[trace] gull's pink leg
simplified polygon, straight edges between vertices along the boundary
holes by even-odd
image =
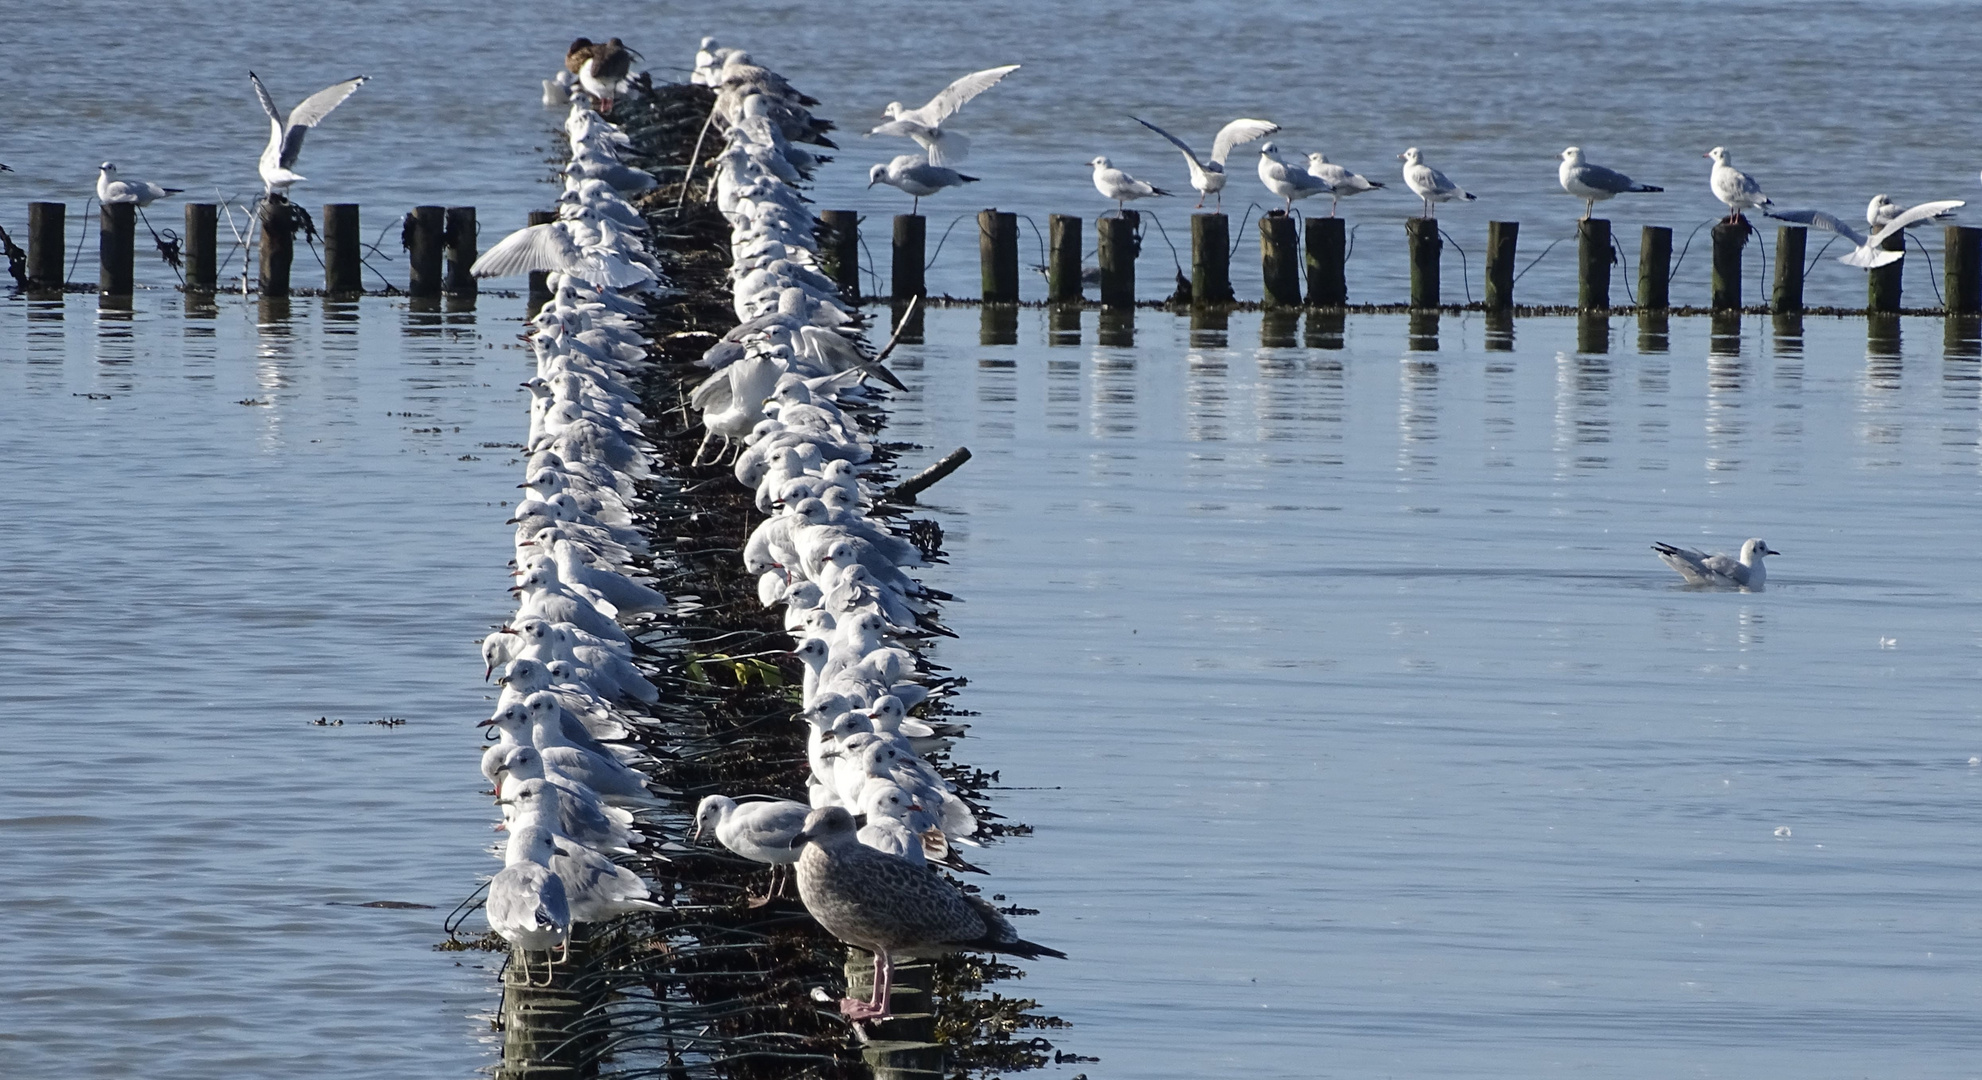
[[[886,951],[877,951],[873,954],[874,964],[874,986],[871,999],[864,1002],[849,998],[843,998],[840,1003],[841,1011],[848,1019],[856,1021],[887,1018],[891,993],[892,963]]]

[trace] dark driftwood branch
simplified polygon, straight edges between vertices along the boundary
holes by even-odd
[[[905,504],[914,502],[917,495],[955,471],[971,458],[971,452],[966,448],[960,447],[932,465],[895,487],[887,496],[887,501]]]

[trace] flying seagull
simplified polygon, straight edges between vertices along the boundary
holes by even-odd
[[[1216,195],[1222,211],[1222,191],[1227,181],[1225,163],[1232,149],[1240,145],[1280,131],[1279,125],[1263,120],[1241,118],[1226,124],[1215,136],[1210,159],[1200,160],[1190,146],[1174,135],[1151,123],[1132,116],[1139,123],[1167,139],[1183,154],[1189,167],[1191,186],[1201,194],[1195,208],[1202,208],[1203,197]]]
[[[940,166],[952,165],[965,160],[970,144],[961,134],[943,130],[941,124],[967,103],[1017,69],[1021,65],[1007,65],[972,73],[955,80],[918,109],[907,109],[898,101],[889,103],[883,111],[889,120],[866,133],[910,138],[923,147],[929,164]]]
[[[370,77],[360,76],[332,85],[306,98],[290,112],[285,121],[259,78],[251,70],[250,79],[256,94],[271,123],[271,137],[259,161],[259,173],[265,184],[266,195],[286,194],[291,185],[306,178],[292,171],[300,153],[307,131],[317,125]]]
[[[1885,241],[1913,224],[1942,215],[1966,204],[1960,200],[1945,200],[1920,204],[1890,217],[1887,222],[1868,237],[1841,219],[1820,210],[1766,210],[1766,216],[1810,226],[1835,233],[1854,245],[1854,249],[1838,260],[1855,267],[1871,269],[1898,261],[1904,256],[1903,250],[1886,250],[1881,246]]]

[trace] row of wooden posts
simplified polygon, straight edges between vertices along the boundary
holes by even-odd
[[[410,262],[406,292],[413,297],[474,296],[478,289],[470,269],[477,256],[476,212],[474,207],[418,206],[406,217],[405,240]],[[362,293],[363,243],[359,204],[325,204],[319,229],[323,243],[324,295],[354,296]],[[260,204],[259,291],[265,298],[290,296],[296,233],[302,225],[303,213],[285,199],[273,196]],[[133,294],[137,207],[125,203],[102,205],[99,214],[99,294],[119,298]],[[65,286],[66,205],[59,202],[36,202],[29,205],[27,278],[29,290],[60,290]],[[180,239],[185,288],[190,292],[218,291],[218,207],[210,202],[184,205],[184,231]]]
[[[1264,307],[1347,306],[1347,232],[1342,218],[1307,218],[1304,244],[1295,219],[1275,210],[1258,221]],[[1136,302],[1135,263],[1141,236],[1138,212],[1126,211],[1097,220],[1100,303],[1105,307],[1130,307]],[[1229,220],[1221,213],[1192,215],[1191,299],[1194,307],[1232,303]],[[989,209],[978,214],[983,303],[1018,303],[1018,223],[1016,214]],[[1951,226],[1945,232],[1945,307],[1951,314],[1982,312],[1982,228]],[[1610,221],[1594,218],[1578,222],[1578,309],[1609,310],[1615,250]],[[1083,302],[1081,218],[1056,214],[1049,217],[1047,303]],[[1742,309],[1742,256],[1753,226],[1723,221],[1711,231],[1711,310]],[[1406,221],[1411,308],[1435,308],[1441,305],[1440,263],[1444,245],[1434,218]],[[820,215],[822,267],[849,296],[860,296],[859,224],[856,212],[827,210]],[[916,214],[894,218],[889,298],[897,300],[924,294],[926,219]],[[1635,306],[1648,310],[1668,310],[1674,235],[1669,227],[1642,227]],[[1802,313],[1808,229],[1784,225],[1777,230],[1771,310],[1780,313]],[[1488,225],[1483,309],[1512,311],[1519,223],[1494,221]],[[1866,308],[1874,313],[1901,310],[1901,262],[1870,271]],[[1886,246],[1900,250],[1904,237],[1894,236]]]

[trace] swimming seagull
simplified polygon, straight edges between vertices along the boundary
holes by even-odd
[[[796,867],[800,896],[810,914],[838,940],[873,953],[875,966],[873,999],[863,1002],[848,998],[840,1002],[842,1013],[853,1020],[886,1018],[889,1014],[893,959],[938,956],[965,949],[1007,953],[1027,958],[1046,956],[1066,958],[1062,952],[1021,939],[1008,921],[985,901],[965,893],[945,879],[901,857],[859,843],[854,817],[842,806],[813,810],[791,845],[802,852]]]
[[[1584,220],[1592,218],[1595,202],[1608,200],[1622,193],[1663,192],[1662,187],[1638,183],[1622,173],[1586,162],[1581,148],[1571,146],[1562,151],[1558,171],[1559,183],[1565,191],[1587,202]]]
[[[1886,240],[1914,224],[1940,216],[1966,204],[1960,200],[1945,200],[1921,204],[1889,217],[1885,224],[1868,237],[1837,217],[1819,210],[1766,210],[1767,217],[1803,224],[1835,233],[1854,245],[1853,249],[1838,260],[1854,267],[1871,269],[1899,261],[1904,255],[1904,250],[1886,250],[1882,246]]]
[[[1226,184],[1225,162],[1234,147],[1280,131],[1279,125],[1263,120],[1241,118],[1228,122],[1215,136],[1212,151],[1208,160],[1200,160],[1189,146],[1176,136],[1147,121],[1131,116],[1139,123],[1167,139],[1183,154],[1189,167],[1191,186],[1201,194],[1195,208],[1202,208],[1204,196],[1218,195],[1218,206],[1222,211],[1222,191]]]
[[[884,135],[910,138],[924,148],[929,163],[938,166],[953,165],[964,160],[969,150],[969,142],[960,134],[942,129],[942,123],[973,99],[996,84],[1021,66],[1014,64],[974,72],[955,80],[918,109],[907,109],[898,101],[890,102],[883,111],[889,120],[869,131],[867,135]]]
[[[1715,196],[1730,208],[1729,223],[1742,222],[1744,210],[1759,209],[1766,213],[1772,206],[1772,200],[1762,192],[1758,183],[1750,176],[1732,167],[1730,154],[1723,148],[1717,146],[1702,155],[1714,161],[1710,176],[1710,188]]]
[[[99,201],[105,204],[130,203],[140,207],[146,206],[157,199],[167,195],[180,193],[183,189],[166,188],[146,181],[118,179],[117,168],[112,162],[102,162],[99,167],[100,172],[96,188]]]
[[[1411,147],[1398,157],[1405,162],[1402,172],[1407,186],[1424,201],[1424,218],[1433,218],[1432,203],[1462,200],[1469,201],[1475,200],[1476,196],[1455,184],[1441,172],[1425,164],[1419,148]]]
[[[1761,538],[1751,538],[1743,544],[1738,559],[1719,553],[1708,555],[1699,551],[1662,543],[1653,543],[1652,548],[1665,563],[1681,574],[1688,584],[1751,589],[1761,588],[1765,584],[1766,572],[1763,557],[1782,553],[1772,550]]]
[[[868,189],[880,182],[895,187],[913,196],[912,213],[919,213],[919,200],[946,188],[961,186],[966,183],[977,182],[978,178],[966,175],[948,168],[932,164],[920,154],[898,155],[886,165],[876,164],[870,168]]]
[[[1867,214],[1868,225],[1875,230],[1883,228],[1903,212],[1901,206],[1882,193],[1873,197],[1868,205]],[[1924,218],[1913,221],[1906,227],[1910,228],[1929,220],[1939,220],[1952,219],[1955,215],[1950,211],[1934,214],[1931,219]]]
[[[1335,217],[1339,199],[1371,190],[1385,188],[1385,184],[1373,181],[1340,165],[1328,162],[1323,152],[1309,153],[1307,172],[1327,184],[1331,199],[1331,217]]]
[[[1257,168],[1260,181],[1270,192],[1286,201],[1285,210],[1290,213],[1292,201],[1331,189],[1327,181],[1304,170],[1289,166],[1278,157],[1278,146],[1269,141],[1260,147],[1260,156]]]
[[[1093,181],[1096,188],[1103,196],[1118,202],[1118,211],[1124,210],[1126,202],[1153,196],[1170,196],[1171,193],[1147,182],[1136,179],[1124,171],[1113,167],[1110,159],[1104,156],[1097,156],[1088,163],[1093,169]]]
[[[265,184],[266,195],[286,194],[291,185],[306,178],[292,171],[300,153],[307,131],[315,127],[370,77],[360,76],[332,85],[306,98],[290,112],[285,120],[259,78],[251,70],[250,79],[259,101],[271,121],[271,137],[259,161],[259,173]]]

